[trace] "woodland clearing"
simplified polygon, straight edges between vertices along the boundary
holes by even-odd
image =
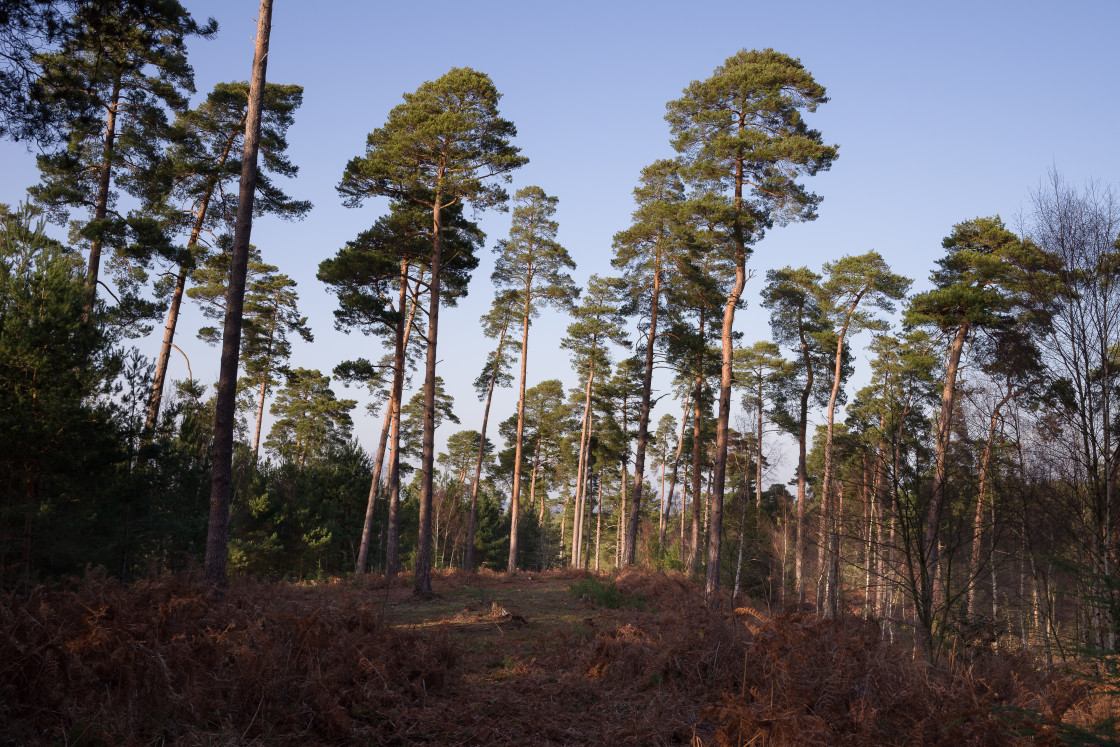
[[[1043,671],[1022,652],[960,649],[937,669],[914,657],[909,645],[883,642],[881,625],[852,616],[830,621],[803,612],[774,614],[748,606],[712,612],[701,605],[701,586],[683,575],[634,570],[610,577],[562,570],[540,574],[451,573],[436,577],[436,595],[427,601],[412,596],[404,577],[389,585],[380,577],[310,584],[234,580],[223,599],[213,599],[195,576],[163,577],[125,587],[95,571],[68,589],[6,595],[0,608],[0,743],[17,744],[540,744],[1055,744],[1115,711],[1115,701],[1066,670]]]

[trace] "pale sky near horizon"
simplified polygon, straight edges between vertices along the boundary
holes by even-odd
[[[810,180],[811,188],[824,197],[815,223],[775,228],[755,249],[744,308],[736,318],[746,344],[769,337],[768,318],[757,302],[767,269],[791,264],[819,270],[823,262],[876,249],[920,291],[954,222],[999,213],[1012,229],[1051,168],[1075,186],[1092,179],[1114,186],[1120,176],[1120,87],[1114,35],[1120,19],[1120,2],[824,2],[589,2],[547,3],[481,2],[378,3],[276,1],[268,81],[304,85],[304,103],[290,132],[291,158],[302,170],[288,192],[316,204],[306,220],[292,224],[266,217],[255,224],[252,238],[267,260],[298,281],[302,307],[317,338],[313,344],[296,343],[291,365],[330,371],[342,359],[382,354],[378,341],[333,329],[334,299],[315,278],[317,264],[374,222],[385,204],[374,200],[361,209],[343,208],[335,188],[347,160],[364,152],[366,133],[380,125],[404,93],[458,65],[487,72],[503,95],[501,112],[519,128],[515,142],[531,162],[515,174],[509,192],[534,183],[559,199],[560,240],[579,265],[574,277],[581,286],[591,273],[609,274],[612,234],[628,226],[639,169],[656,159],[673,156],[663,109],[691,80],[704,78],[739,49],[772,47],[800,59],[832,98],[807,120],[841,151],[832,171]],[[463,425],[441,428],[440,444],[457,428],[479,428],[482,410],[470,386],[492,344],[477,333],[477,319],[491,303],[492,246],[509,231],[509,213],[483,214],[488,247],[465,300],[441,315],[440,366]],[[217,39],[190,44],[199,101],[217,82],[249,78],[257,3],[252,0],[183,0],[199,21],[213,15],[221,24]],[[568,320],[546,311],[530,333],[529,385],[558,376],[570,387],[577,381],[559,344]],[[1,142],[0,202],[15,204],[38,177],[25,145]],[[194,339],[201,316],[191,304],[177,335],[197,378],[212,383],[218,374],[218,351]],[[517,407],[513,389],[496,395],[489,435]],[[358,407],[356,434],[368,450],[375,447],[378,422]],[[857,350],[855,382],[865,382],[869,356]],[[793,468],[791,455],[772,470],[774,480],[785,480]],[[157,354],[158,337],[134,342],[149,357]],[[652,423],[664,412],[680,412],[668,396],[653,414]],[[186,378],[184,362],[175,355],[171,377]],[[339,395],[364,399],[364,393],[338,388]]]

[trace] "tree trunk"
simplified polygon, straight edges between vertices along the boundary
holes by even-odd
[[[964,345],[969,333],[969,326],[963,323],[957,330],[951,345],[942,395],[942,406],[938,422],[933,495],[925,517],[924,541],[922,550],[924,557],[922,603],[924,609],[918,617],[932,620],[935,606],[940,604],[940,593],[936,570],[940,562],[939,543],[940,520],[944,509],[948,462],[948,450],[950,440],[956,377]],[[924,631],[928,635],[932,631]]]
[[[623,563],[626,552],[627,540],[624,529],[627,525],[626,520],[627,487],[628,479],[627,471],[623,465],[621,476],[619,509],[619,517],[616,523],[616,560],[615,564],[616,568],[620,567]]]
[[[1011,392],[995,406],[990,419],[989,430],[981,460],[976,510],[974,515],[972,543],[970,552],[969,579],[967,598],[967,614],[970,619],[976,614],[976,593],[979,581],[984,500],[987,492],[993,447],[1002,407],[1013,397]]]
[[[153,381],[153,386],[145,428],[150,433],[157,424],[171,351],[188,275],[186,263],[180,265],[165,327],[164,335]],[[186,247],[187,254],[192,257],[199,240],[215,185],[211,184],[206,188],[200,201],[192,231]],[[218,165],[224,165],[232,148],[233,138],[228,140]]]
[[[573,567],[580,567],[582,558],[582,543],[584,532],[583,520],[589,456],[588,452],[591,426],[591,398],[594,375],[594,362],[592,358],[589,364],[589,371],[585,397],[585,406],[582,421],[579,455],[577,467],[577,478],[573,524],[573,556],[572,561]]]
[[[672,503],[678,478],[680,460],[683,449],[683,438],[687,425],[691,402],[691,392],[686,398],[682,412],[681,429],[678,440],[678,444],[673,463],[668,493],[668,501],[666,509],[667,515],[671,512]],[[682,562],[684,558],[683,535],[684,509],[683,494],[680,511],[682,528],[681,535],[681,543],[679,556]],[[664,547],[666,539],[665,534],[665,529],[663,526],[661,537],[661,546]]]
[[[378,448],[374,462],[374,466],[363,524],[363,530],[356,563],[356,573],[360,575],[366,573],[377,496],[392,419],[392,406],[390,400],[386,405],[386,410],[380,435]]]
[[[708,606],[714,610],[719,607],[720,566],[723,512],[731,403],[731,390],[733,378],[733,326],[735,311],[746,283],[746,252],[741,245],[735,268],[735,280],[726,302],[721,334],[722,344],[721,383],[716,438],[716,449],[709,522],[708,561],[705,595]],[[742,188],[737,183],[737,190]]]
[[[102,157],[98,178],[99,182],[97,199],[94,211],[94,222],[99,223],[105,220],[108,210],[112,168],[115,146],[116,124],[121,86],[120,74],[115,80],[108,104],[105,137],[103,144]],[[102,247],[101,226],[92,240],[87,270],[86,285],[87,297],[82,320],[89,321],[96,298]]]
[[[602,507],[603,477],[601,473],[598,476],[598,490],[596,511],[597,519],[595,541],[595,559],[594,563],[595,571],[599,573],[600,567],[600,555],[601,541],[602,519]]]
[[[537,441],[534,456],[533,469],[531,474],[530,491],[530,499],[531,507],[536,507],[536,502],[535,489],[540,463],[540,455],[542,439],[538,427]],[[542,496],[540,503],[538,521],[538,526],[543,526],[544,520],[546,496]]]
[[[145,425],[145,432],[151,433],[155,430],[158,420],[174,336],[187,278],[187,271],[185,266],[180,266],[168,313],[161,350],[157,362]]]
[[[626,507],[628,499],[628,478],[627,474],[628,454],[628,443],[623,452],[622,459],[622,478],[620,488],[620,517],[616,523],[616,547],[621,544],[622,548],[622,555],[626,556],[627,538],[623,528],[626,524]],[[627,414],[628,396],[624,391],[622,403],[622,431],[625,441],[625,436],[628,432],[628,423]],[[620,567],[622,562],[616,562],[616,567]],[[632,564],[632,560],[627,564]]]
[[[760,514],[762,508],[763,456],[763,429],[764,425],[763,408],[763,382],[760,370],[757,397],[757,407],[758,413],[756,427],[756,458],[755,500],[756,514]]]
[[[839,569],[841,537],[839,529],[842,525],[843,515],[843,483],[838,480],[837,489],[837,495],[835,503],[836,515],[834,523],[834,528],[829,537],[829,560],[828,607],[832,617],[838,616],[842,594],[840,586],[840,573]]]
[[[205,563],[205,579],[213,588],[225,587],[227,583],[226,565],[230,493],[232,476],[233,437],[236,403],[236,386],[245,288],[252,222],[262,110],[272,13],[272,0],[261,0],[247,114],[235,231],[231,257],[231,273],[227,298],[220,372],[216,398],[210,506]],[[96,281],[96,267],[91,253],[91,278]]]
[[[561,515],[561,526],[560,549],[560,560],[561,564],[564,564],[565,560],[563,556],[565,546],[566,530],[567,508],[568,503],[571,498],[570,494],[566,494],[565,497]]]
[[[834,517],[830,516],[831,493],[833,474],[833,443],[835,404],[838,396],[842,371],[842,354],[846,333],[852,317],[865,291],[861,290],[847,310],[847,315],[837,341],[833,384],[828,405],[824,472],[822,480],[822,528],[827,527],[827,541],[829,548],[836,548],[835,554],[830,551],[828,577],[838,576],[838,570],[831,567],[832,563],[838,563],[839,530]],[[835,594],[829,594],[829,607],[825,611],[826,617],[836,617],[838,613],[833,600],[837,598]],[[826,539],[823,535],[820,542],[824,543]]]
[[[481,428],[479,449],[476,462],[475,474],[472,486],[469,521],[464,560],[464,569],[468,576],[473,568],[473,544],[476,532],[477,510],[477,503],[486,438],[486,433],[490,408],[496,380],[500,367],[502,352],[507,326],[503,325],[499,337],[495,358],[494,367],[488,386]]]
[[[742,217],[743,213],[744,157],[741,150],[736,160],[734,178],[734,203],[735,217],[732,229],[735,245],[735,279],[726,299],[721,330],[721,381],[717,420],[715,466],[713,478],[709,528],[708,559],[705,589],[705,599],[709,608],[717,609],[719,605],[720,565],[723,509],[733,374],[733,325],[735,312],[746,282],[746,262],[748,254]],[[740,116],[737,129],[741,138],[745,128],[745,121]]]
[[[657,333],[658,312],[660,293],[660,271],[655,271],[650,316],[650,326],[647,338],[647,347],[643,377],[642,396],[637,436],[633,497],[629,522],[626,533],[626,549],[623,560],[624,564],[630,565],[634,563],[639,523],[648,435],[649,416],[651,407],[651,398],[652,376],[654,364],[654,350]]]
[[[399,472],[400,430],[400,413],[406,364],[406,352],[418,305],[419,279],[411,294],[411,302],[408,315],[398,320],[394,334],[394,351],[393,378],[386,414],[389,437],[389,472],[387,487],[389,492],[385,533],[385,572],[388,578],[394,577],[399,572],[399,503],[400,495]],[[375,510],[376,495],[379,482],[382,451],[379,447],[379,457],[371,483],[363,529],[362,548],[359,552],[359,568],[363,570],[365,566],[361,561],[363,554],[368,558],[368,547]],[[407,261],[402,261],[398,297],[398,308],[402,314],[409,292]],[[381,442],[385,441],[384,429]]]
[[[356,572],[361,575],[366,572],[378,491],[380,486],[384,461],[393,421],[394,407],[394,399],[396,395],[397,359],[394,355],[394,376],[390,391],[390,396],[386,403],[386,409],[378,444],[363,523],[363,531],[359,546]],[[406,289],[402,271],[402,278],[400,290],[400,302],[403,306]],[[401,326],[399,319],[395,336]],[[397,347],[395,339],[393,347]]]
[[[526,287],[524,313],[517,420],[513,472],[513,483],[510,507],[511,517],[510,546],[507,573],[516,573],[518,553],[518,533],[521,481],[521,468],[525,414],[525,402],[527,367],[527,352],[530,317],[530,296],[531,278],[530,274]]]
[[[876,551],[875,534],[878,533],[878,546],[882,546],[882,531],[880,523],[880,497],[882,488],[884,443],[881,437],[875,451],[873,486],[871,490],[868,514],[865,559],[866,563],[864,596],[865,600],[864,617],[869,618],[875,613],[878,606],[878,593],[877,586],[872,584],[873,572],[878,572],[878,583],[882,583],[881,570],[873,571],[882,552]],[[882,434],[885,424],[885,416],[880,417],[880,434]]]
[[[736,599],[739,593],[746,532],[747,500],[745,495],[742,500],[740,531],[733,589],[732,600]]]
[[[795,581],[798,597],[798,602],[803,604],[805,600],[805,588],[803,570],[805,543],[804,531],[806,522],[807,504],[807,429],[808,403],[814,382],[812,360],[803,321],[799,310],[798,330],[806,372],[806,385],[801,394],[798,439],[798,464],[797,469],[798,491],[798,501],[796,517],[795,560]]]
[[[702,409],[697,405],[693,411],[693,447],[692,470],[692,495],[693,503],[690,544],[687,565],[687,572],[691,575],[695,573],[699,550],[701,523],[701,509],[702,451]],[[703,355],[698,357],[695,385],[695,398],[698,405],[701,399],[703,382]]]
[[[270,324],[266,358],[264,367],[261,373],[261,382],[256,417],[253,450],[253,461],[255,465],[258,458],[264,408],[268,388],[271,359],[276,323],[275,315]],[[278,307],[275,312],[278,313]]]
[[[432,530],[432,508],[435,446],[435,400],[437,357],[438,319],[441,299],[442,219],[441,188],[437,186],[433,200],[432,219],[432,248],[429,291],[430,295],[425,374],[424,407],[421,460],[421,479],[419,499],[419,523],[417,555],[413,593],[418,596],[431,596]]]

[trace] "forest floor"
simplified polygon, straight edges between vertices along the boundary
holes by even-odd
[[[1043,670],[1022,653],[960,649],[932,668],[907,648],[883,642],[880,626],[854,617],[827,621],[805,613],[770,615],[743,602],[713,613],[702,606],[700,586],[682,575],[638,570],[607,578],[568,571],[509,576],[490,573],[437,575],[432,599],[415,599],[404,578],[391,585],[379,577],[319,584],[273,584],[237,579],[222,599],[215,599],[193,578],[173,577],[122,586],[95,573],[66,590],[4,595],[0,608],[0,744],[404,744],[479,745],[518,744],[946,744],[1061,744],[1076,740],[1080,728],[1118,712],[1118,702],[1067,670]]]

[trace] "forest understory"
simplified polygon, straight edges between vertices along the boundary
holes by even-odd
[[[95,571],[65,589],[5,595],[0,610],[0,744],[579,744],[805,745],[810,744],[1108,744],[1099,724],[1117,709],[1116,697],[1074,667],[1044,667],[1008,641],[993,646],[959,646],[935,668],[915,654],[907,631],[899,627],[887,643],[883,624],[850,614],[831,620],[798,610],[768,610],[725,596],[719,612],[701,605],[702,586],[682,574],[634,570],[603,577],[571,570],[513,575],[450,573],[435,577],[435,597],[417,599],[403,576],[391,584],[377,576],[312,585],[235,580],[219,600],[193,575],[168,576],[125,586]]]

